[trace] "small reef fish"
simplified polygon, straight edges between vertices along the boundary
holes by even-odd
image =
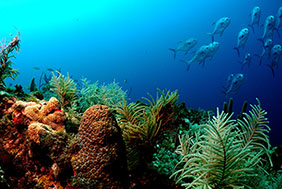
[[[207,55],[207,58],[210,57],[208,58],[213,59],[214,56],[218,50],[220,45],[219,42],[213,42],[208,45],[210,47],[209,51]]]
[[[187,54],[190,49],[191,49],[197,44],[198,40],[195,38],[190,38],[186,40],[184,40],[179,42],[177,47],[175,49],[171,48],[168,49],[171,50],[173,53],[174,51],[174,60],[176,57],[176,53],[179,51],[184,51],[186,56],[186,54]]]
[[[252,57],[250,53],[247,53],[244,58],[242,62],[239,63],[242,65],[242,69],[241,67],[242,71],[244,67],[246,65],[248,65],[248,67],[249,67],[251,63]]]
[[[274,16],[271,15],[267,17],[264,24],[263,34],[261,40],[266,40],[264,39],[271,38],[272,40],[273,36],[273,31],[275,27],[275,20]]]
[[[252,30],[255,34],[254,25],[260,26],[259,25],[261,14],[261,8],[259,6],[255,6],[252,10],[251,17],[251,23],[249,25],[252,29]]]
[[[35,66],[31,67],[36,70],[40,70],[40,68]]]
[[[208,45],[202,45],[196,52],[192,59],[188,61],[186,60],[181,60],[181,61],[186,63],[188,65],[187,67],[187,71],[189,70],[192,63],[197,62],[204,65],[205,61],[205,58],[206,60],[208,54],[210,51],[210,46]]]
[[[243,28],[239,33],[237,39],[237,46],[233,48],[237,51],[238,56],[240,57],[240,53],[239,48],[244,48],[248,39],[249,35],[249,31],[248,28]]]
[[[280,39],[281,37],[279,33],[279,28],[282,27],[282,8],[281,6],[278,10],[275,23],[275,29],[277,32]]]
[[[277,44],[276,46],[275,44],[271,50],[271,65],[268,65],[270,68],[272,72],[273,76],[274,78],[275,76],[274,68],[276,68],[278,69],[278,64],[282,53],[282,49],[281,45]]]
[[[214,28],[213,32],[207,34],[211,35],[212,39],[213,42],[214,40],[214,36],[215,34],[219,34],[221,37],[222,35],[225,30],[229,25],[231,21],[232,20],[228,17],[223,17],[221,18],[212,24],[213,26],[214,24]]]
[[[227,84],[223,92],[225,95],[237,93],[239,90],[242,84],[244,79],[244,75],[240,73],[236,73],[238,74],[231,74],[229,75],[227,80]]]
[[[271,51],[271,50],[273,46],[273,40],[271,39],[266,39],[264,43],[262,40],[263,46],[263,50],[261,54],[262,55],[258,55],[256,54],[254,55],[260,58],[259,65],[263,64],[262,63],[263,58],[266,54],[269,59]]]
[[[51,68],[46,68],[47,71],[54,72],[55,70]]]

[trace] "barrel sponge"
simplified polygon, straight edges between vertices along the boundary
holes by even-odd
[[[78,139],[80,142],[80,149],[72,158],[72,163],[75,174],[79,179],[86,179],[87,183],[93,185],[97,188],[128,188],[129,183],[126,159],[125,146],[122,138],[121,131],[114,117],[107,106],[99,105],[94,105],[86,110],[82,118],[78,132]]]

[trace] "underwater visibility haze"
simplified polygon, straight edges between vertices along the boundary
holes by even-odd
[[[14,0],[1,2],[1,20],[0,38],[3,44],[9,44],[12,51],[16,50],[11,42],[17,35],[20,40],[20,48],[18,53],[14,52],[16,58],[12,60],[12,68],[18,70],[17,78],[5,80],[6,86],[13,88],[16,84],[22,86],[25,92],[30,92],[32,78],[39,89],[43,81],[52,81],[51,86],[56,87],[56,83],[61,79],[71,78],[76,84],[78,91],[86,86],[86,78],[88,82],[93,83],[97,81],[101,84],[117,83],[126,94],[127,103],[141,101],[150,94],[155,97],[156,92],[165,90],[178,91],[179,102],[185,102],[186,107],[200,111],[204,110],[217,115],[217,106],[221,112],[224,102],[228,102],[232,99],[234,116],[240,113],[244,102],[248,101],[247,112],[252,109],[251,104],[255,105],[261,102],[261,108],[267,112],[268,124],[270,128],[269,138],[271,146],[277,146],[282,144],[281,136],[282,132],[282,60],[281,56],[282,34],[282,2],[277,0],[139,0],[53,1]],[[68,107],[72,102],[65,99],[61,103],[62,107]],[[83,153],[79,151],[74,160],[79,161]],[[232,130],[237,128],[230,123]],[[57,94],[56,89],[49,89]],[[281,15],[278,14],[281,7]]]

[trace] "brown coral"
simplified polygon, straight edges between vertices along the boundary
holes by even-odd
[[[29,139],[33,140],[35,143],[40,144],[40,135],[44,134],[45,133],[50,133],[54,132],[52,128],[49,126],[42,123],[36,122],[31,123],[28,127],[28,135]]]
[[[51,97],[46,105],[43,105],[40,111],[42,115],[46,115],[57,110],[60,110],[60,104],[58,100],[54,97]]]
[[[21,124],[27,124],[28,125],[32,122],[38,122],[46,124],[52,127],[53,130],[60,131],[65,130],[65,129],[64,125],[66,121],[66,117],[65,113],[61,110],[59,102],[56,98],[52,97],[48,102],[44,101],[42,101],[38,104],[34,102],[27,102],[19,101],[15,102],[11,109],[12,109],[13,114],[15,124],[20,124],[20,123],[17,122],[21,122]],[[19,106],[23,107],[23,110],[19,111],[17,110]],[[20,118],[22,119],[17,119]]]
[[[83,116],[79,129],[78,138],[81,142],[81,148],[79,152],[72,157],[72,163],[77,179],[85,179],[89,185],[93,185],[97,188],[128,188],[128,179],[125,148],[122,138],[120,129],[118,126],[114,117],[107,106],[99,105],[95,105],[86,110]]]

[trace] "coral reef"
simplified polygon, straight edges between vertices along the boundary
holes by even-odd
[[[81,121],[78,134],[78,139],[81,145],[81,149],[72,158],[72,164],[75,172],[75,176],[77,180],[85,179],[85,185],[94,187],[98,188],[127,188],[129,184],[128,181],[128,177],[126,160],[125,147],[122,138],[121,131],[116,122],[108,107],[101,105],[94,105],[85,112]]]

